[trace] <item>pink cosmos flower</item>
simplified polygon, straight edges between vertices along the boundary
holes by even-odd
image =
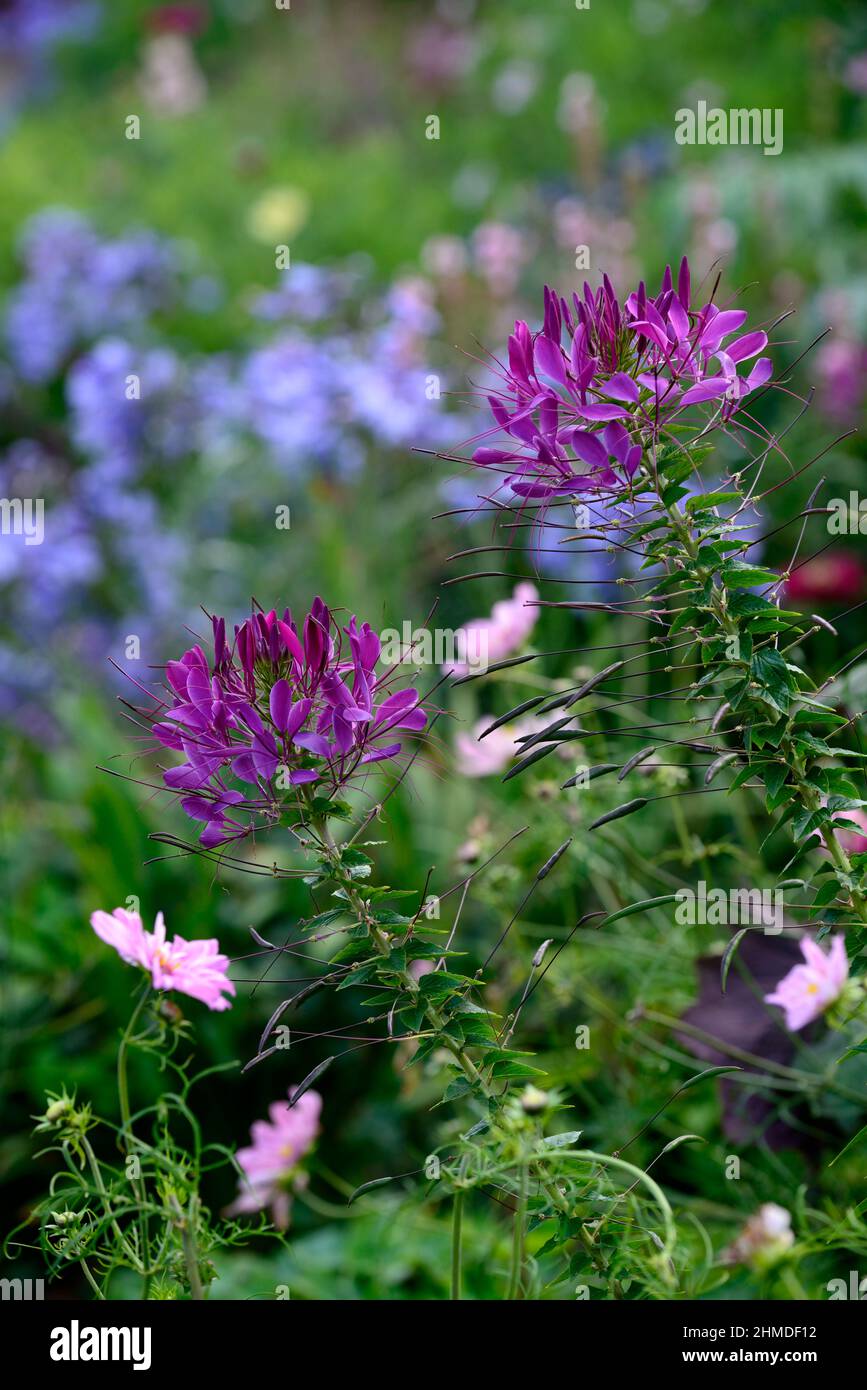
[[[775,1203],[765,1203],[747,1221],[736,1239],[722,1253],[722,1264],[748,1264],[759,1270],[767,1269],[781,1259],[794,1243],[794,1234],[791,1228],[792,1218],[788,1211]]]
[[[859,96],[867,95],[867,51],[862,51],[851,58],[847,64],[843,74],[843,81],[848,88]]]
[[[235,995],[236,987],[227,975],[229,959],[219,952],[219,942],[215,939],[188,941],[176,934],[171,942],[167,941],[163,913],[157,914],[153,933],[145,932],[139,914],[118,907],[112,914],[97,910],[90,917],[91,926],[99,938],[114,948],[125,962],[139,966],[150,974],[154,989],[179,991],[202,1002],[216,1012],[232,1007],[223,994]]]
[[[289,1226],[290,1188],[298,1177],[297,1166],[311,1148],[318,1132],[322,1100],[319,1094],[311,1090],[305,1092],[291,1108],[285,1101],[274,1102],[269,1108],[270,1120],[257,1120],[251,1127],[251,1145],[238,1151],[236,1156],[244,1175],[239,1184],[239,1195],[229,1210],[233,1214],[258,1211],[270,1205],[275,1223],[281,1230]],[[290,1101],[296,1088],[290,1088],[289,1093]]]
[[[849,966],[843,936],[837,936],[832,941],[830,951],[826,954],[810,937],[804,937],[800,944],[806,963],[794,966],[778,983],[774,991],[764,997],[765,1002],[780,1006],[785,1012],[787,1029],[797,1032],[822,1014],[840,996],[848,980]]]
[[[96,911],[91,915],[90,924],[97,935],[107,944],[114,948],[125,962],[148,969],[148,948],[142,922],[139,915],[118,907],[110,914],[104,911]]]
[[[532,606],[538,598],[538,591],[532,583],[524,581],[518,584],[511,599],[501,600],[494,604],[490,617],[470,620],[457,634],[465,659],[448,664],[443,669],[455,676],[463,676],[474,670],[479,670],[505,658],[523,646],[533,629],[538,617],[538,609]]]
[[[535,734],[545,727],[548,721],[533,718],[501,726],[490,733],[486,738],[482,738],[484,731],[490,726],[491,720],[489,716],[476,721],[471,730],[458,733],[455,739],[455,749],[459,771],[467,777],[482,777],[494,775],[506,768],[512,759],[521,756],[522,748],[518,741],[522,736]]]
[[[843,337],[823,343],[817,353],[815,361],[820,395],[820,403],[826,414],[843,424],[856,423],[867,391],[867,348],[861,343],[849,337]]]

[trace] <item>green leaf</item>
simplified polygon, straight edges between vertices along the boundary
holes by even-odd
[[[465,977],[445,972],[434,971],[422,976],[419,985],[419,993],[426,999],[432,1001],[439,1000],[453,994],[464,990],[471,982]]]
[[[348,847],[341,850],[340,857],[341,865],[349,871],[350,877],[354,880],[368,878],[372,872],[373,864],[371,860],[359,850]]]
[[[739,501],[740,493],[728,491],[718,491],[691,497],[685,503],[685,509],[690,512],[700,509],[710,509],[729,501]]]
[[[553,1148],[570,1147],[577,1144],[582,1135],[583,1131],[568,1131],[558,1134],[549,1136],[542,1139],[542,1146],[549,1149]]]
[[[781,579],[778,574],[765,568],[736,561],[732,561],[724,565],[721,571],[721,576],[727,586],[732,589],[743,588],[750,588],[754,586],[776,583]]]
[[[309,805],[309,811],[313,818],[328,817],[346,820],[352,818],[352,809],[346,802],[321,796],[314,796]]]

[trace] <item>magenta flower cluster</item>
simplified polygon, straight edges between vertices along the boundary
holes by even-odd
[[[621,486],[632,479],[641,461],[645,443],[678,419],[685,408],[713,401],[723,424],[731,418],[749,394],[767,382],[773,373],[771,359],[760,356],[746,376],[738,369],[767,347],[767,335],[758,329],[736,337],[748,318],[745,310],[721,309],[712,302],[692,308],[689,265],[684,257],[675,289],[670,268],[666,269],[658,296],[649,298],[643,281],[621,306],[607,276],[596,294],[585,283],[583,298],[574,293],[571,305],[546,286],[543,327],[535,334],[520,320],[508,343],[508,366],[502,369],[503,388],[488,396],[497,432],[510,437],[503,446],[476,448],[474,462],[506,472],[508,485],[519,497],[542,498]]]
[[[155,737],[164,747],[184,754],[184,761],[164,772],[165,787],[181,794],[185,813],[204,824],[199,841],[209,849],[279,819],[287,790],[297,802],[300,788],[315,783],[317,793],[332,797],[367,765],[395,758],[402,750],[396,732],[421,732],[428,721],[416,688],[395,688],[395,670],[377,673],[381,643],[367,622],[359,626],[354,615],[342,630],[323,601],[316,597],[299,631],[289,611],[256,612],[235,630],[232,644],[227,641],[225,619],[213,618],[214,647],[211,662],[199,644],[166,665],[166,679],[174,698],[149,712]]]

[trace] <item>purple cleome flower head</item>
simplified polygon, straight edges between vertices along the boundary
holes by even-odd
[[[225,619],[213,617],[214,648],[211,663],[199,644],[166,665],[166,678],[174,699],[149,712],[154,735],[162,746],[183,753],[186,761],[164,772],[165,786],[181,795],[184,812],[204,825],[199,842],[209,849],[278,821],[287,804],[284,792],[292,794],[291,808],[300,808],[306,798],[303,788],[315,783],[317,794],[332,798],[368,765],[393,759],[402,751],[396,732],[422,732],[429,719],[416,688],[394,688],[394,671],[377,672],[381,641],[366,622],[360,626],[354,615],[342,630],[324,602],[317,596],[299,631],[288,608],[282,613],[257,611],[235,630],[233,645],[227,641]]]
[[[746,311],[719,309],[712,301],[692,309],[689,265],[683,258],[676,290],[668,267],[659,294],[651,300],[642,281],[621,306],[606,275],[596,294],[585,283],[583,298],[574,293],[571,304],[545,287],[543,327],[535,334],[520,320],[508,343],[508,367],[503,369],[504,388],[487,397],[496,423],[494,432],[510,436],[506,446],[476,448],[473,462],[505,471],[507,484],[519,497],[548,498],[629,484],[638,469],[646,443],[674,424],[688,407],[712,401],[725,424],[750,393],[770,380],[773,365],[768,357],[758,358],[747,376],[738,370],[767,346],[767,335],[760,329],[735,337],[747,318]]]

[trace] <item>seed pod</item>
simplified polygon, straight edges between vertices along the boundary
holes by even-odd
[[[552,943],[553,939],[547,939],[539,946],[532,959],[532,965],[534,969],[540,968],[543,962],[548,949]]]
[[[570,690],[546,702],[538,711],[539,716],[561,707],[571,702],[574,692]]]
[[[551,724],[544,729],[532,735],[524,736],[519,740],[521,747],[525,750],[539,743],[550,741],[550,736],[558,732],[572,721],[574,716],[569,715]]]
[[[504,724],[535,707],[545,697],[535,696],[523,702],[495,720],[484,731],[480,736],[479,741]]]
[[[505,782],[518,775],[531,765],[544,757],[553,751],[557,747],[557,743],[550,743],[536,749],[531,753],[524,757],[512,767],[501,781]]]
[[[569,779],[562,785],[561,789],[568,789],[581,783],[589,782],[610,772],[618,769],[618,764],[607,763],[593,766],[586,770],[586,775],[580,773]]]
[[[722,755],[714,760],[708,767],[706,771],[704,780],[706,787],[712,782],[718,773],[727,765],[738,758],[738,753],[734,752],[730,752]]]
[[[287,1107],[289,1109],[293,1108],[305,1093],[334,1061],[336,1056],[332,1055],[328,1057],[314,1068],[293,1091]]]
[[[636,767],[643,762],[656,751],[655,745],[649,745],[635,753],[623,766],[618,774],[617,782],[620,782]]]
[[[570,702],[570,705],[578,701],[604,681],[608,677],[623,667],[624,661],[621,660],[610,665],[594,676],[585,681],[575,694]]]
[[[607,823],[632,814],[648,804],[648,798],[636,798],[607,813],[593,822],[587,829],[593,830]]]
[[[817,614],[811,614],[811,619],[825,629],[835,636],[839,635],[837,629],[829,622]]]
[[[710,726],[711,732],[716,732],[724,719],[731,710],[730,702],[726,701],[718,709],[714,716]]]
[[[519,665],[535,659],[536,654],[532,653],[527,655],[510,658],[493,664],[479,671],[470,673],[451,682],[455,686],[460,685],[497,671]]]
[[[550,857],[537,873],[536,877],[536,881],[540,881],[545,878],[572,843],[572,837],[570,836]]]

